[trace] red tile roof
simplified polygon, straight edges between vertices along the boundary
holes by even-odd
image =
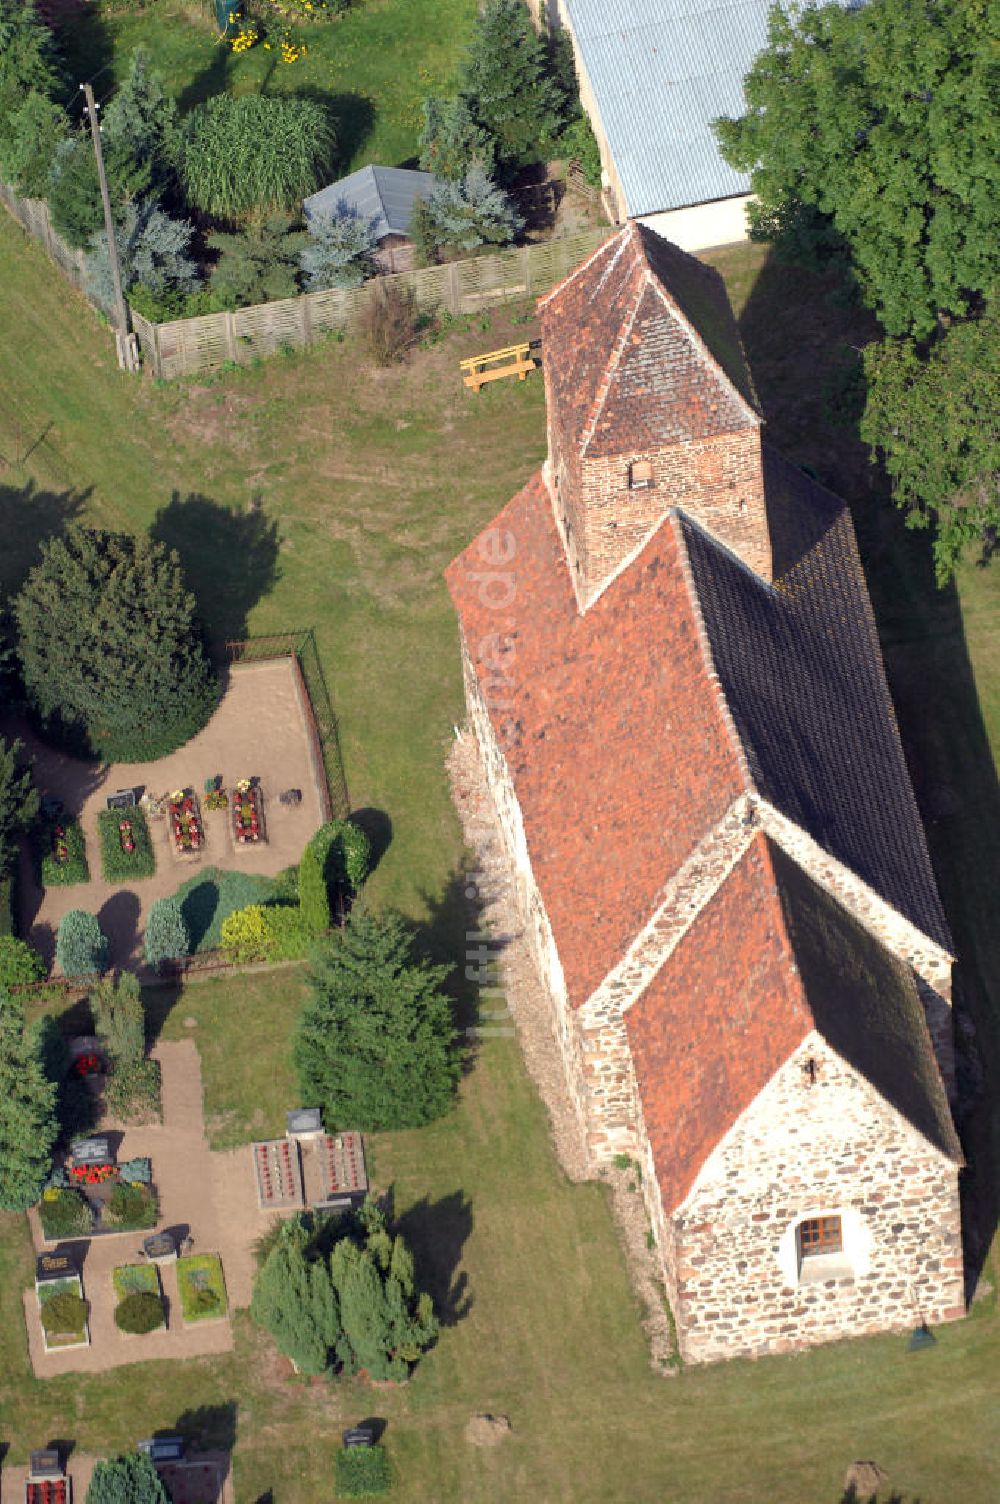
[[[939,1150],[959,1162],[961,1157],[912,974],[767,838],[758,836],[625,1018],[645,1120],[665,1210],[669,1215],[681,1205],[712,1150],[813,1029]]]
[[[559,426],[562,453],[578,451],[593,457],[657,447],[732,432],[759,423],[756,398],[738,331],[721,277],[714,270],[634,222],[621,231],[539,303],[552,420]]]
[[[667,880],[745,787],[743,773],[706,665],[673,525],[660,528],[635,561],[582,616],[577,608],[546,488],[537,475],[446,573],[480,683],[494,686],[493,724],[514,781],[525,825],[531,863],[553,929],[572,1004],[579,1005],[623,956]],[[483,584],[490,571],[510,574],[511,601],[498,604],[508,592]],[[511,563],[497,566],[495,538],[510,535]]]

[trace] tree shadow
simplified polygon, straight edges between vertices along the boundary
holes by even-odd
[[[420,927],[418,945],[431,961],[451,967],[445,983],[452,997],[454,1022],[465,1040],[464,1070],[467,1075],[474,1066],[478,1041],[485,1035],[513,1032],[513,1024],[504,999],[504,985],[500,962],[511,937],[485,927],[483,915],[486,906],[485,873],[471,870],[453,873],[440,896],[423,897],[429,915]]]
[[[235,1446],[237,1433],[238,1405],[236,1400],[219,1404],[201,1406],[187,1410],[180,1415],[171,1434],[181,1434],[189,1444],[201,1451],[219,1450],[231,1453]]]
[[[126,888],[115,892],[100,908],[97,915],[98,922],[109,943],[109,959],[112,966],[120,968],[127,965],[132,958],[138,935],[141,904],[137,895]]]
[[[279,577],[278,558],[280,544],[277,524],[258,508],[239,513],[196,492],[183,497],[175,490],[169,504],[158,511],[151,526],[150,536],[178,554],[187,584],[197,599],[199,616],[212,646],[218,654],[227,641],[246,637],[248,612],[266,595],[272,591]]]
[[[376,107],[368,97],[352,92],[327,92],[312,85],[296,91],[296,98],[308,98],[321,107],[326,114],[334,135],[334,145],[328,171],[337,176],[347,175],[352,162],[373,131],[377,117]],[[327,186],[322,182],[319,187]]]
[[[0,485],[0,537],[3,541],[0,551],[0,602],[5,597],[13,597],[21,588],[28,574],[40,559],[42,543],[63,533],[69,523],[78,518],[91,490],[55,492],[39,489],[31,479],[22,486]]]
[[[232,59],[230,46],[221,42],[213,48],[210,62],[190,79],[176,99],[178,111],[182,116],[208,99],[228,90]]]
[[[930,534],[907,529],[883,469],[872,464],[858,428],[865,395],[860,350],[880,333],[872,315],[851,301],[836,270],[816,273],[771,258],[766,261],[738,320],[767,422],[766,438],[790,459],[806,467],[851,506],[906,758],[922,813],[937,881],[955,944],[954,1008],[959,1058],[958,1126],[968,1166],[961,1180],[967,1287],[974,1288],[997,1227],[1000,1156],[1000,1112],[988,1086],[1000,1073],[1000,932],[995,922],[995,876],[1000,866],[1000,789],[966,636],[960,596],[953,582],[942,590],[935,585]]]
[[[100,7],[80,0],[64,0],[64,3],[45,8],[46,19],[54,31],[64,66],[63,72],[69,86],[75,87],[76,81],[100,78],[102,86],[97,87],[98,99],[108,94],[108,75],[114,64],[115,52],[112,34]]]
[[[391,844],[393,832],[391,817],[384,811],[371,807],[364,807],[351,813],[350,822],[360,828],[368,839],[370,846],[369,874],[375,871]]]
[[[458,1190],[433,1203],[425,1196],[394,1221],[394,1231],[401,1234],[413,1253],[418,1287],[431,1293],[436,1313],[443,1327],[453,1327],[470,1312],[473,1303],[467,1273],[459,1268],[464,1247],[473,1227],[472,1204],[463,1191]]]

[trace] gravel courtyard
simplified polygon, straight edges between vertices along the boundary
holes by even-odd
[[[42,792],[62,798],[68,817],[80,819],[85,836],[91,882],[41,891],[27,852],[22,857],[20,932],[52,963],[57,925],[69,910],[81,908],[95,914],[110,942],[111,965],[137,967],[141,961],[142,934],[149,906],[155,899],[171,895],[189,876],[206,867],[234,868],[272,876],[298,861],[306,843],[325,818],[325,777],[309,733],[309,712],[293,660],[285,658],[231,667],[220,703],[206,727],[176,753],[152,763],[103,766],[80,762],[47,747],[22,726],[11,726],[34,758],[36,784]],[[109,794],[125,788],[158,795],[189,786],[201,797],[205,779],[221,774],[227,789],[240,777],[258,777],[264,794],[267,841],[238,849],[229,836],[228,811],[205,811],[206,841],[200,854],[180,860],[173,856],[164,819],[149,821],[157,867],[154,876],[125,886],[106,882],[102,877],[97,817]],[[277,794],[289,788],[301,789],[300,805],[280,806]]]

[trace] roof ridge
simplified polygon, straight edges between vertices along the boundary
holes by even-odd
[[[621,360],[627,341],[635,322],[642,300],[641,293],[638,288],[629,316],[624,319],[614,342],[611,353],[595,394],[579,446],[580,455],[585,454],[593,435],[598,420],[607,400],[615,371]]]
[[[588,268],[594,260],[608,250],[616,238],[625,238],[625,228],[609,236],[582,261],[574,267],[548,291],[537,298],[535,310],[539,311],[565,290],[570,285]]]
[[[655,273],[647,260],[646,265],[646,278],[653,286],[687,334],[702,358],[707,360],[751,417],[761,424],[765,422],[761,408],[750,403],[711,349],[697,327],[693,324],[669,289]],[[756,391],[749,365],[744,353],[744,361],[755,397]]]

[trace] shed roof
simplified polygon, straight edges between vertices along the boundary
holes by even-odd
[[[773,0],[565,0],[566,8],[626,200],[628,216],[634,217],[749,193],[749,176],[728,166],[721,157],[710,123],[720,116],[740,117],[746,108],[742,82],[758,53],[766,46],[768,17]]]
[[[435,181],[431,174],[414,170],[368,165],[342,179],[330,184],[304,200],[304,211],[307,217],[314,212],[333,211],[342,201],[361,216],[375,221],[375,238],[380,240],[391,234],[408,235],[414,203],[417,197],[427,197]]]

